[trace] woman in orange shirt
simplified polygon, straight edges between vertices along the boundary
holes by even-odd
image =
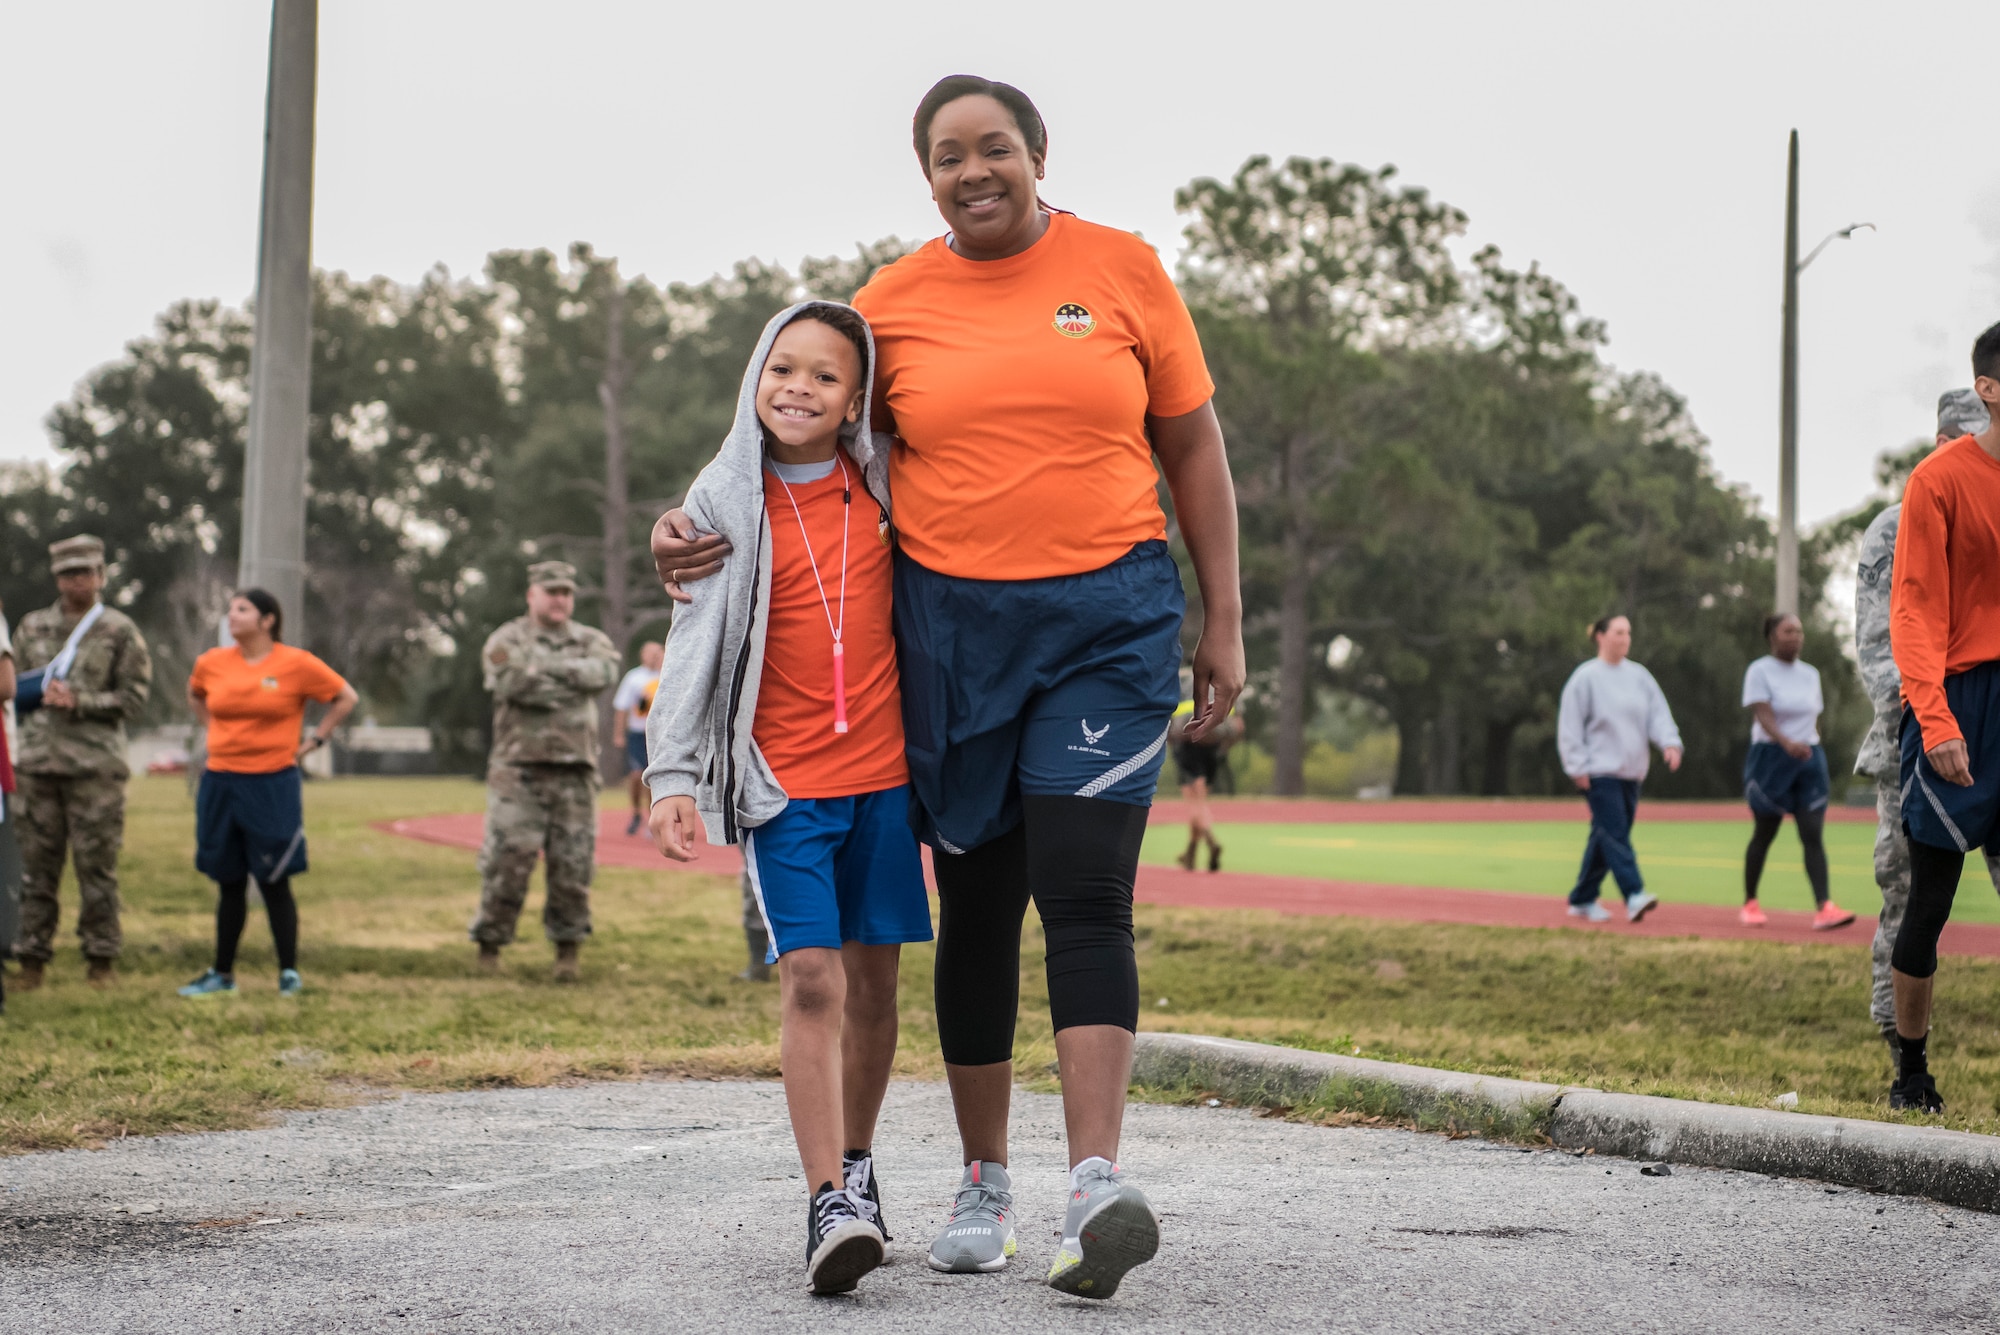
[[[1183,595],[1156,490],[1163,473],[1201,592],[1205,619],[1193,664],[1196,713],[1183,734],[1194,743],[1215,737],[1245,681],[1233,486],[1194,323],[1155,253],[1139,238],[1044,206],[1038,197],[1048,138],[1039,112],[1019,89],[972,76],[952,76],[928,92],[914,116],[914,149],[949,233],[880,271],[854,299],[877,339],[876,427],[894,434],[889,470],[896,542],[895,615],[914,827],[932,848],[941,910],[935,974],[938,1024],[966,1165],[951,1218],[932,1246],[928,1262],[940,1271],[998,1271],[1015,1252],[1007,1137],[1022,920],[1030,897],[1041,915],[1071,1160],[1068,1207],[1048,1282],[1060,1291],[1101,1299],[1158,1249],[1158,1216],[1116,1163],[1139,998],[1131,912],[1137,859],[1179,689]],[[654,555],[668,587],[712,571],[723,544],[697,540],[681,514],[656,525]]]
[[[282,643],[282,611],[275,597],[255,587],[236,594],[228,604],[227,625],[236,645],[208,650],[197,659],[188,686],[188,701],[198,723],[207,728],[207,762],[196,797],[197,868],[219,884],[215,965],[178,992],[186,998],[234,993],[234,959],[247,916],[248,879],[257,878],[279,957],[279,993],[296,996],[304,987],[297,968],[297,914],[289,879],[307,870],[299,763],[324,744],[358,702],[354,688],[312,653]],[[302,740],[305,706],[309,699],[331,704],[315,732]]]

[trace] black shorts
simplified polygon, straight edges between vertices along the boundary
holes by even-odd
[[[1221,748],[1216,745],[1181,740],[1173,746],[1173,757],[1177,771],[1179,784],[1184,787],[1200,780],[1213,784],[1220,770]]]

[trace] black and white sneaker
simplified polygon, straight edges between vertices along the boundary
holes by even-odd
[[[854,1200],[857,1210],[866,1221],[874,1223],[881,1233],[885,1243],[893,1240],[882,1212],[880,1195],[871,1152],[856,1153],[844,1150],[843,1161],[845,1185]]]
[[[1943,1113],[1945,1105],[1937,1091],[1933,1077],[1927,1071],[1898,1078],[1891,1088],[1889,1099],[1892,1110],[1910,1110],[1933,1114]]]
[[[881,1265],[884,1258],[883,1235],[877,1226],[863,1217],[858,1201],[846,1187],[837,1188],[827,1182],[815,1193],[809,1205],[807,1254],[809,1286],[813,1294],[838,1294],[852,1291],[862,1276]]]

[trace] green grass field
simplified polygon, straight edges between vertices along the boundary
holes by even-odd
[[[1285,824],[1217,824],[1227,870],[1408,885],[1566,896],[1576,875],[1588,827],[1581,822]],[[1671,902],[1733,905],[1741,902],[1743,854],[1750,833],[1747,822],[1639,822],[1633,839],[1649,889]],[[1843,823],[1826,826],[1831,889],[1835,901],[1860,913],[1874,913],[1881,905],[1872,870],[1873,824]],[[1759,895],[1766,907],[1807,911],[1813,907],[1795,834],[1788,823],[1771,849]],[[1979,858],[1970,858],[1954,909],[1955,921],[2000,923],[2000,902]],[[1149,828],[1143,859],[1166,865],[1186,846],[1184,827]],[[1605,894],[1615,898],[1615,887],[1607,878]]]
[[[481,808],[482,788],[466,780],[339,780],[307,789],[313,870],[299,880],[306,996],[280,1000],[265,922],[252,914],[235,997],[183,1002],[173,989],[201,970],[211,952],[213,888],[190,867],[192,808],[185,784],[153,778],[134,783],[124,865],[126,953],[116,989],[90,989],[69,936],[42,991],[11,996],[0,1029],[0,1153],[95,1144],[123,1135],[255,1126],[274,1112],[376,1097],[381,1091],[486,1088],[658,1075],[769,1076],[777,1072],[776,988],[735,981],[743,950],[735,880],[666,870],[601,872],[594,893],[597,933],[584,952],[582,985],[555,986],[536,924],[540,889],[499,979],[477,975],[464,929],[478,895],[471,854],[380,833],[372,823],[409,815]],[[1863,950],[1325,918],[1140,906],[1136,914],[1144,1027],[1240,1037],[1511,1076],[1756,1105],[1795,1089],[1806,1111],[1886,1118],[1886,1054],[1866,1016],[1867,958]],[[2000,1131],[2000,960],[1949,959],[1941,973],[1933,1060],[1956,1127]],[[923,1078],[941,1074],[930,1004],[932,950],[905,951],[899,1074]],[[1024,942],[1018,1073],[1046,1088],[1053,1054],[1038,932],[1032,921]],[[1460,835],[1445,827],[1397,826],[1400,841]],[[1315,827],[1315,837],[1359,837],[1351,827]],[[74,891],[65,889],[65,932],[73,925]]]

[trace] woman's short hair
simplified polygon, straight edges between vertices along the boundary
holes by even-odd
[[[1768,642],[1774,633],[1785,621],[1797,619],[1796,614],[1788,613],[1773,613],[1765,618],[1762,624],[1762,630],[1763,638]]]
[[[1622,618],[1627,619],[1623,613],[1613,612],[1600,617],[1590,625],[1589,631],[1593,641],[1607,632],[1612,622]]]
[[[272,617],[270,633],[274,642],[282,642],[282,609],[277,599],[269,592],[261,588],[254,587],[236,592],[233,596],[250,603],[258,612],[261,617]]]
[[[1046,156],[1048,138],[1045,124],[1038,110],[1025,93],[1011,85],[972,75],[952,75],[938,81],[922,98],[913,118],[913,145],[927,178],[930,174],[930,153],[932,125],[937,114],[946,105],[967,96],[990,96],[1002,104],[1011,114],[1031,153],[1038,157]]]

